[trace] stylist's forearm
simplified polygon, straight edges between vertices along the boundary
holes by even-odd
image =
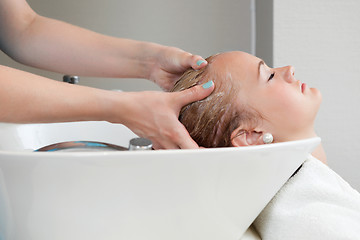
[[[70,84],[60,82],[35,75],[7,67],[0,66],[0,100],[0,122],[15,122],[20,123],[27,122],[61,122],[91,120],[107,120],[109,112],[110,102],[114,100],[113,92]]]
[[[7,36],[2,49],[10,56],[21,63],[35,67],[45,69],[51,71],[86,76],[111,77],[117,78],[124,77],[149,78],[149,70],[155,61],[156,54],[163,46],[156,44],[112,37],[100,34],[63,22],[40,16],[34,13],[32,19],[28,17],[29,24],[25,27],[14,27],[6,31],[2,29],[2,33]]]

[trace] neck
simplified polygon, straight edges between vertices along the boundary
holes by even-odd
[[[323,147],[321,143],[320,144],[312,153],[313,156],[325,164],[327,164],[327,161],[325,152]]]
[[[327,160],[326,155],[324,149],[322,145],[322,143],[320,143],[314,150],[311,154],[311,155],[319,160],[325,164],[327,164]],[[302,139],[314,137],[318,137],[313,128],[312,128],[308,131],[303,131],[301,136],[297,136],[297,139]]]
[[[318,147],[317,145],[317,148],[312,152],[312,156],[313,156],[325,164],[327,164],[327,160],[326,155],[324,149],[322,145],[322,143],[320,143]],[[313,129],[311,136],[312,134],[312,137],[318,137],[314,130]]]

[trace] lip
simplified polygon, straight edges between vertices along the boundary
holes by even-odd
[[[302,83],[301,86],[301,91],[303,94],[307,86],[305,83]]]

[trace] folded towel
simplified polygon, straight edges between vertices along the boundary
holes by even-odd
[[[301,239],[305,240],[320,239],[332,240],[333,239],[360,239],[360,194],[338,175],[327,166],[315,158],[310,156],[299,171],[285,184],[257,218],[254,223],[256,229],[263,240]]]

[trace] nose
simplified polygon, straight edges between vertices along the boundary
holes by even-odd
[[[295,68],[293,66],[289,65],[289,66],[284,67],[284,78],[287,82],[291,83],[295,81],[294,75],[295,73]]]

